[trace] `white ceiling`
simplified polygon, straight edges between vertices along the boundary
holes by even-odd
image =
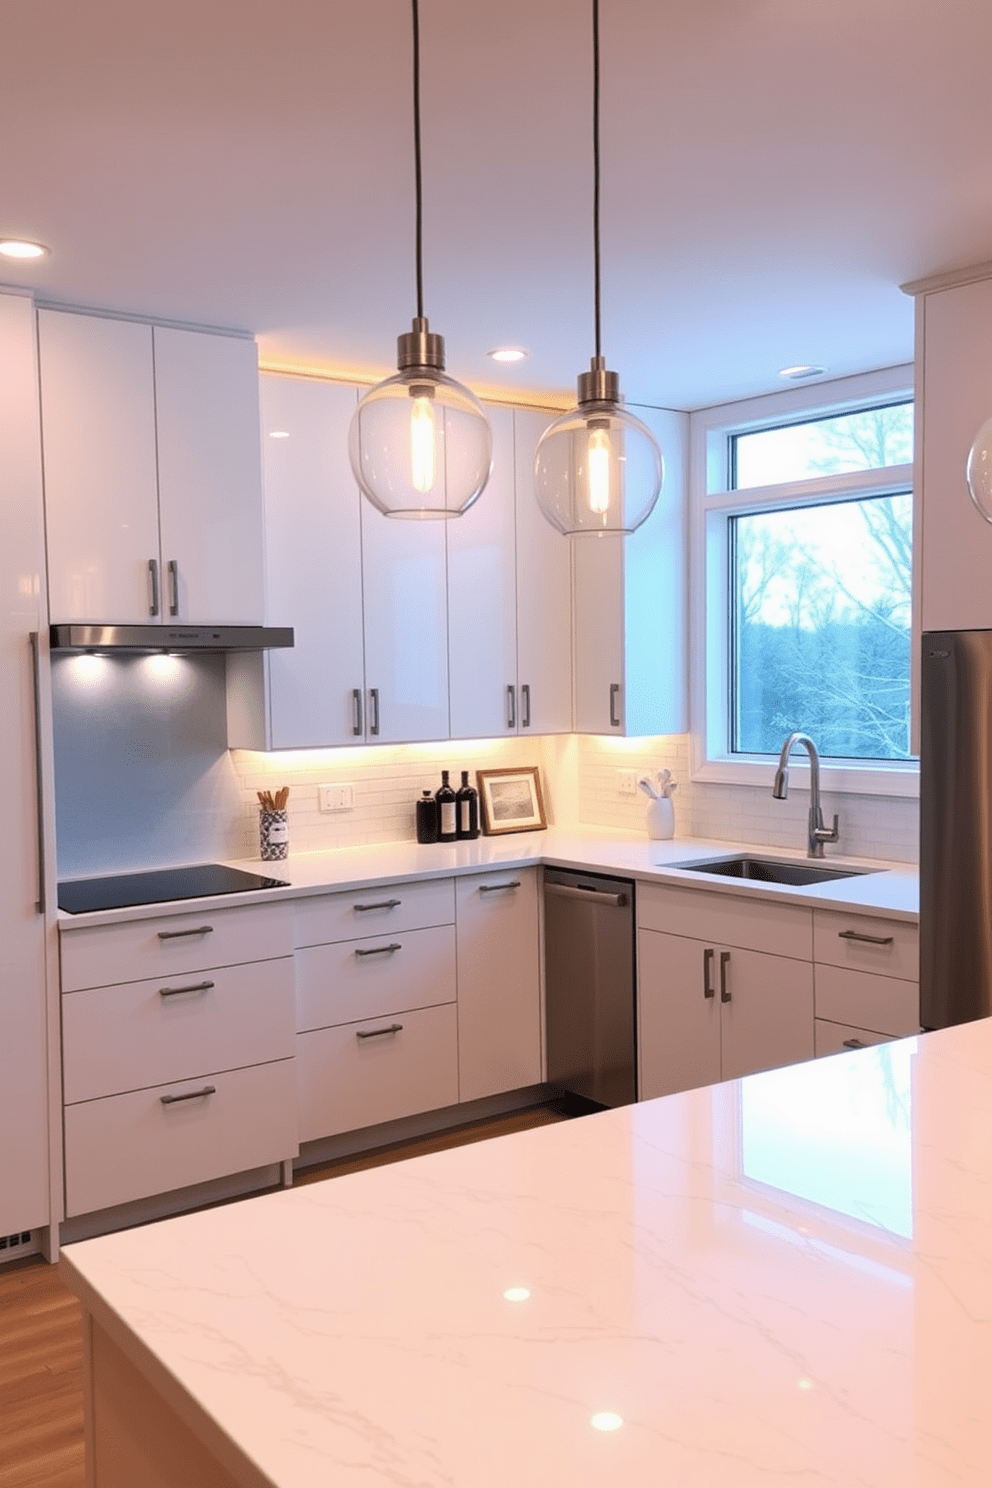
[[[912,359],[912,303],[897,287],[905,281],[992,258],[992,3],[971,0],[602,0],[603,345],[629,399],[687,408],[777,388],[780,365],[817,361],[834,376]],[[0,266],[3,282],[33,287],[42,298],[256,332],[264,359],[385,373],[414,312],[410,7],[404,0],[33,0],[4,6],[0,44],[0,233],[43,239],[54,251],[44,264]],[[567,394],[593,351],[591,221],[591,26],[588,0],[421,0],[426,313],[447,339],[449,371],[471,384]],[[501,341],[529,347],[529,361],[500,370],[484,354]]]

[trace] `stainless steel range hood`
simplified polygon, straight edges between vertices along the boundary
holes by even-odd
[[[50,627],[50,646],[53,651],[74,652],[155,653],[255,651],[294,646],[293,627],[246,626],[122,625],[56,624]]]

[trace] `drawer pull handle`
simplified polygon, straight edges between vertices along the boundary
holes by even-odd
[[[168,1094],[160,1096],[160,1100],[163,1105],[169,1105],[209,1096],[216,1093],[216,1087],[212,1085],[206,1085],[202,1089],[180,1094]]]
[[[211,980],[205,980],[198,983],[180,987],[165,987],[159,988],[159,995],[164,998],[189,993],[194,993],[209,990],[215,987],[215,982]]]
[[[362,1040],[397,1033],[403,1029],[403,1025],[395,1023],[385,1027],[372,1030],[356,1030],[356,1038]]]
[[[852,1038],[843,1040],[843,1047],[851,1049],[859,1049],[868,1047],[870,1046],[859,1039],[855,1038]]]
[[[715,953],[712,948],[705,948],[703,954],[703,967],[704,999],[712,999],[716,993],[711,983],[710,974],[713,958]]]
[[[402,901],[398,899],[391,899],[389,900],[366,904],[354,904],[353,908],[355,912],[361,913],[371,911],[389,909],[400,906]]]
[[[479,892],[483,894],[510,890],[514,890],[521,887],[521,881],[515,880],[501,884],[489,885],[480,885]]]
[[[167,940],[175,938],[183,938],[208,934],[213,932],[213,927],[210,925],[181,930],[173,930],[161,931],[157,933],[160,940]]]
[[[876,936],[862,933],[852,930],[838,932],[839,938],[881,946],[888,946],[894,943],[894,936]]]
[[[365,957],[396,952],[402,948],[401,943],[392,943],[387,945],[371,948],[356,948],[355,953],[356,957]]]
[[[721,1003],[728,1003],[732,1000],[731,993],[728,989],[727,984],[727,968],[730,962],[731,954],[729,951],[721,951],[720,956],[720,977]]]

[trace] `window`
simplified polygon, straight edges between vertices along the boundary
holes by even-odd
[[[693,416],[694,468],[706,470],[708,489],[693,492],[693,758],[696,778],[740,781],[763,778],[787,735],[797,729],[810,735],[832,768],[832,788],[910,794],[917,789],[911,737],[912,489],[913,402],[897,371],[803,391],[802,405],[787,395]],[[815,393],[832,403],[815,407],[810,395]]]

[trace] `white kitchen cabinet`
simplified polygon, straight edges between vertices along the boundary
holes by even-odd
[[[6,784],[4,819],[5,848],[0,863],[0,1234],[3,1238],[49,1225],[49,1130],[46,1022],[46,927],[40,853],[43,831],[51,848],[52,832],[39,824],[44,792],[38,760],[44,744],[35,731],[44,710],[36,710],[35,681],[30,636],[44,631],[45,570],[34,310],[29,298],[0,291],[0,488],[3,504],[3,535],[0,544],[0,674],[4,703],[0,717],[0,747]],[[39,656],[44,667],[46,649],[42,635]]]
[[[922,486],[916,497],[923,507],[917,527],[921,557],[921,618],[923,631],[992,627],[992,595],[987,577],[992,566],[992,527],[972,504],[966,482],[966,464],[970,447],[981,425],[992,415],[992,384],[988,375],[992,345],[992,278],[922,290],[917,303],[917,447]]]
[[[63,1061],[66,1213],[73,1217],[286,1160],[298,1152],[294,1069],[295,1019],[291,908],[281,904],[182,913],[95,927],[75,926],[62,929],[62,1057]]]
[[[918,925],[839,911],[814,910],[814,964],[817,1055],[915,1034],[919,1031]]]
[[[641,885],[638,894],[638,1012],[639,1096],[644,1099],[812,1058],[814,1054],[814,1015],[811,912],[785,905],[757,905],[751,900],[679,888]]]
[[[38,320],[50,616],[56,622],[258,624],[264,619],[261,478],[259,447],[256,350],[253,340],[56,310],[40,310]]]
[[[688,415],[640,407],[633,410],[653,430],[662,448],[666,475],[657,505],[646,523],[628,538],[589,536],[573,541],[575,714],[577,733],[636,735],[676,733],[685,731],[687,699],[685,624],[685,572],[687,565],[685,456]]]
[[[466,1101],[538,1084],[542,1077],[542,1021],[537,869],[529,868],[459,877],[456,882],[458,985],[459,1099]]]
[[[494,471],[480,500],[448,528],[448,592],[451,734],[455,738],[497,737],[508,734],[569,732],[572,725],[571,547],[541,516],[534,493],[533,464],[537,444],[550,418],[542,411],[489,406],[494,445]]]

